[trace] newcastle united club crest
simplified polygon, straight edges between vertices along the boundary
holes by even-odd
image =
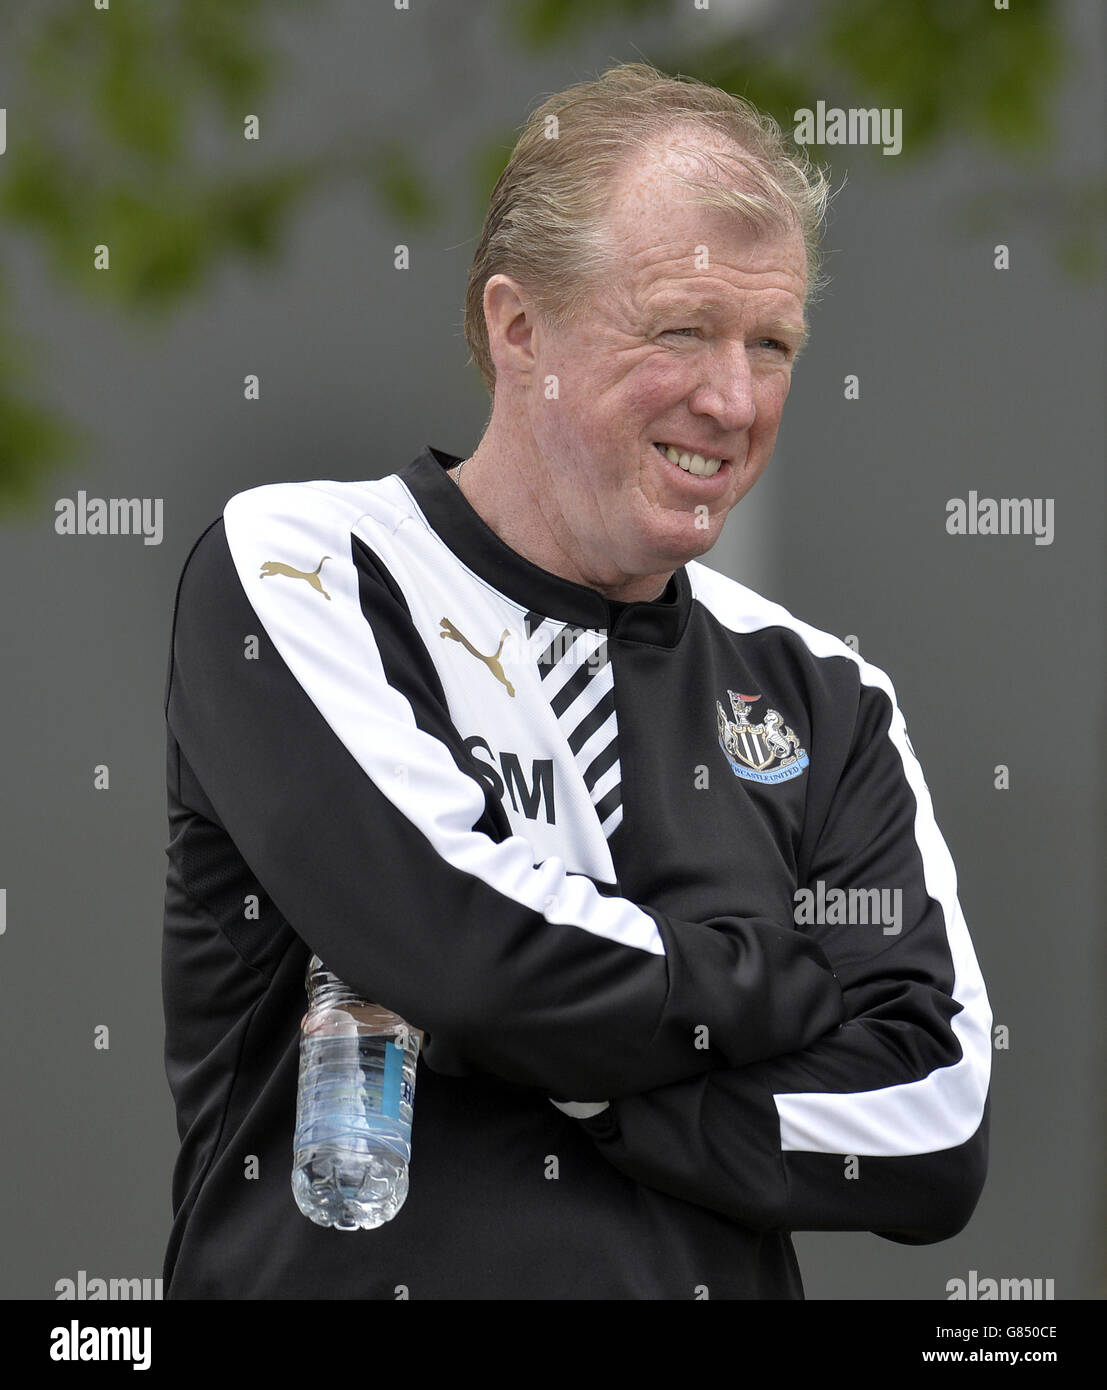
[[[768,708],[759,723],[751,723],[750,707],[761,700],[763,696],[742,694],[727,690],[735,718],[729,720],[720,701],[716,701],[719,742],[735,774],[745,779],[763,783],[778,783],[799,776],[809,764],[809,758],[792,729],[784,724],[781,714]]]

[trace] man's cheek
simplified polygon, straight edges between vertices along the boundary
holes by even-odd
[[[790,369],[774,377],[768,385],[769,394],[772,405],[778,416],[788,397],[791,387],[791,373]]]

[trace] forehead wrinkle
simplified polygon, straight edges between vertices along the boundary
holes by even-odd
[[[661,297],[683,305],[697,304],[722,314],[733,309],[733,295],[777,293],[795,296],[802,304],[804,276],[797,272],[786,247],[781,247],[780,257],[769,254],[751,264],[740,259],[733,264],[722,258],[707,267],[694,265],[694,253],[657,257],[666,248],[648,248],[636,257],[629,257],[621,263],[626,273],[620,278],[631,295],[643,302]]]
[[[718,316],[731,315],[737,307],[744,316],[760,317],[755,306],[743,301],[773,293],[789,296],[799,307],[799,319],[794,308],[782,306],[762,312],[802,342],[808,336],[803,313],[806,291],[807,252],[800,233],[750,228],[726,211],[697,202],[693,193],[673,178],[661,163],[649,161],[628,167],[613,193],[601,226],[610,271],[598,287],[601,298],[629,309],[636,315],[655,312],[653,301],[663,294],[688,313],[699,304]],[[722,258],[705,268],[695,265],[698,249],[717,245]],[[687,282],[700,281],[699,293]],[[724,286],[722,292],[704,281]]]
[[[758,286],[745,285],[733,288],[742,297],[738,300],[709,291],[697,291],[692,288],[685,289],[672,281],[644,286],[636,296],[641,307],[652,314],[680,313],[705,315],[725,319],[737,311],[744,316],[765,320],[793,332],[804,333],[806,328],[803,314],[796,316],[786,308],[774,308],[763,303],[763,296],[780,294],[796,298],[794,289],[775,281],[775,267],[762,273],[774,277],[774,283]]]
[[[709,215],[714,211],[694,205],[689,210],[700,219],[699,225],[675,235],[667,229],[666,240],[639,242],[641,216],[617,226],[613,217],[606,226],[610,268],[617,274],[621,268],[632,282],[647,275],[660,279],[717,278],[729,284],[723,271],[737,272],[745,281],[780,275],[792,284],[779,286],[787,292],[798,293],[802,301],[806,278],[806,250],[798,233],[755,232],[738,227],[734,220],[719,211],[717,220]],[[697,266],[696,261],[705,246],[712,261],[707,267]],[[727,257],[737,242],[738,260],[732,264]],[[712,247],[720,247],[722,252],[713,252]]]
[[[634,224],[656,217],[658,209],[687,211],[695,215],[725,219],[720,225],[744,224],[746,231],[758,236],[764,232],[776,234],[800,229],[771,222],[763,225],[756,219],[751,223],[731,208],[703,201],[704,191],[697,183],[688,181],[686,174],[695,171],[695,165],[720,154],[735,158],[741,166],[749,155],[724,139],[714,147],[697,151],[659,145],[640,153],[625,164],[613,185],[602,221],[610,233],[622,218]],[[720,191],[731,181],[741,193],[742,180],[740,175],[732,181],[717,176]]]

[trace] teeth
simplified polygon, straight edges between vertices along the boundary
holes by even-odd
[[[711,477],[721,468],[721,460],[717,458],[705,459],[702,455],[679,451],[670,445],[656,447],[673,463],[696,476]]]

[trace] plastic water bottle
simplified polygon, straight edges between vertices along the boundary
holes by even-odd
[[[363,1000],[313,956],[305,976],[309,1006],[302,1022],[292,1187],[298,1209],[317,1224],[345,1231],[374,1228],[395,1217],[407,1196],[413,1102],[420,1034],[391,1011]]]

